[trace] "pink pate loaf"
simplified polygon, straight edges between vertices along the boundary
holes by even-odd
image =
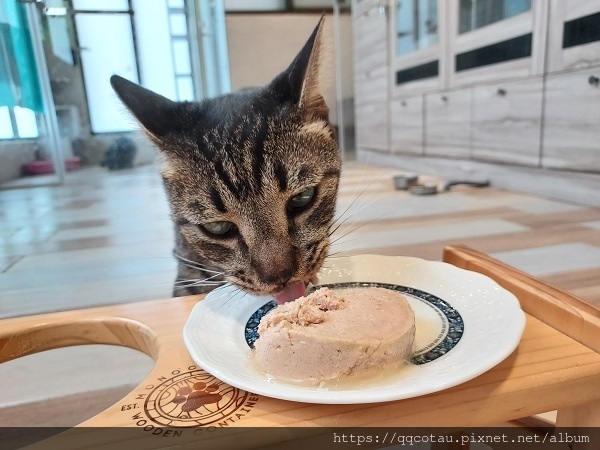
[[[415,320],[414,313],[404,296],[391,290],[380,288],[353,288],[337,290],[322,288],[309,295],[278,306],[262,319],[259,326],[259,338],[256,342],[252,357],[261,371],[274,377],[292,381],[323,381],[335,379],[352,374],[364,373],[407,361],[412,354],[415,331]]]

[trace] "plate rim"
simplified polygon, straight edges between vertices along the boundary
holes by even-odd
[[[526,323],[526,317],[516,296],[490,277],[475,271],[464,269],[443,261],[432,261],[417,257],[367,254],[337,257],[335,262],[328,264],[334,266],[342,261],[350,261],[354,259],[364,259],[395,260],[402,263],[423,264],[430,266],[435,266],[458,273],[467,274],[481,282],[488,284],[504,295],[503,301],[508,303],[509,309],[512,313],[514,331],[513,335],[514,339],[505,340],[504,348],[499,352],[494,352],[493,356],[487,354],[487,363],[476,370],[469,371],[467,378],[459,379],[451,378],[444,382],[438,383],[432,388],[421,387],[412,391],[410,395],[391,396],[385,393],[377,395],[375,391],[361,389],[357,390],[320,390],[316,388],[307,391],[305,386],[299,389],[293,383],[285,384],[283,389],[274,389],[282,386],[269,383],[263,388],[259,385],[250,387],[222,368],[206,363],[197,351],[196,346],[192,339],[194,333],[193,320],[210,301],[215,302],[210,293],[194,306],[183,329],[183,337],[185,345],[195,363],[204,370],[220,380],[240,389],[257,394],[284,400],[309,403],[328,404],[361,404],[394,401],[435,393],[464,383],[473,379],[490,370],[511,355],[519,345]],[[373,394],[368,398],[361,394],[358,399],[339,397],[339,393],[362,393]],[[412,366],[411,370],[427,372],[427,368],[439,360],[435,360],[422,366]],[[450,301],[440,296],[463,315],[463,305],[458,306]],[[266,304],[273,296],[250,296],[256,300],[263,299]],[[439,295],[431,292],[426,288],[415,286],[410,286],[404,283],[407,287],[411,287],[423,290],[434,295]],[[311,392],[315,394],[309,399],[300,398]],[[340,282],[358,280],[339,279]],[[371,282],[376,280],[359,280]]]

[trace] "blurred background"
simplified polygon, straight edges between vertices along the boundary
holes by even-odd
[[[358,160],[449,177],[488,178],[496,186],[598,206],[600,162],[600,4],[593,0],[304,0],[151,0],[4,0],[0,6],[0,188],[60,184],[74,171],[102,165],[111,169],[137,167],[153,163],[155,155],[148,143],[132,134],[136,126],[115,97],[107,81],[114,72],[174,100],[200,100],[248,86],[263,85],[287,65],[323,13],[328,16],[327,24],[333,55],[331,81],[326,93],[333,124],[338,128],[344,160]]]
[[[594,0],[0,0],[0,318],[167,298],[171,296],[175,270],[172,226],[154,151],[111,90],[108,78],[116,73],[174,100],[201,100],[248,86],[264,85],[290,64],[324,12],[332,54],[331,81],[325,93],[331,121],[337,129],[344,166],[338,202],[340,227],[332,252],[340,254],[372,253],[440,260],[444,246],[455,243],[467,245],[600,306],[600,1]],[[120,399],[152,369],[152,359],[126,347],[84,346],[59,349],[17,359],[0,365],[0,423],[73,426]],[[412,175],[439,188],[451,180],[488,180],[492,186],[482,189],[463,187],[418,197],[394,184],[395,175]]]
[[[155,155],[148,143],[132,135],[136,125],[117,100],[108,82],[111,74],[118,74],[174,100],[201,100],[244,87],[264,85],[288,65],[305,41],[323,13],[329,16],[327,31],[336,60],[332,64],[332,81],[327,93],[333,123],[337,125],[342,116],[337,110],[338,104],[347,111],[348,121],[352,119],[352,35],[349,2],[333,5],[331,1],[287,1],[129,0],[48,0],[40,1],[6,0],[0,4],[0,181],[0,188],[62,184],[71,172],[113,162],[105,158],[118,148],[130,148],[131,160],[122,161],[124,168],[152,163]],[[347,134],[350,142],[353,134],[350,129]]]

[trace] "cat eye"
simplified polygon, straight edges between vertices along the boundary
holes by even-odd
[[[288,204],[291,208],[296,209],[301,209],[305,207],[310,203],[314,196],[315,192],[315,187],[308,187],[303,191],[296,195],[291,198]]]
[[[201,225],[202,228],[210,234],[218,236],[223,236],[233,231],[235,231],[236,227],[232,222],[224,221],[215,221],[217,222],[212,222]]]

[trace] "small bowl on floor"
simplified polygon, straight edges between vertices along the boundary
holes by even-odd
[[[398,190],[407,190],[418,182],[418,174],[401,174],[393,177],[395,189]]]
[[[437,193],[438,192],[438,188],[436,184],[417,184],[410,187],[410,193],[414,195],[432,195]]]

